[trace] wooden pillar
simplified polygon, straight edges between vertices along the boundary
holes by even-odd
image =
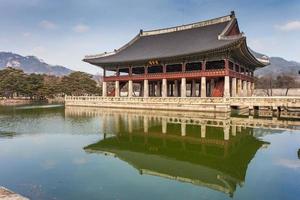
[[[247,95],[247,81],[244,80],[243,83],[243,96],[246,97]]]
[[[130,66],[129,69],[129,76],[132,76],[132,66]]]
[[[229,76],[225,76],[224,79],[224,92],[223,96],[227,98],[230,97],[230,77]]]
[[[129,80],[128,83],[128,97],[132,97],[133,89],[133,84],[132,80]]]
[[[247,81],[247,96],[252,96],[251,87],[251,82],[249,81]]]
[[[105,97],[107,96],[107,82],[103,81],[102,84],[102,96]]]
[[[237,95],[237,86],[236,88],[237,84],[237,79],[234,77],[233,79],[232,77],[231,88],[232,97],[236,97]]]
[[[202,67],[202,71],[206,71],[206,61],[202,61],[201,66],[202,64],[201,69]]]
[[[186,97],[186,78],[181,78],[181,97]]]
[[[206,97],[206,77],[201,77],[201,97]]]
[[[120,92],[119,81],[115,81],[115,97],[119,97],[120,96]]]
[[[143,86],[144,90],[144,97],[147,97],[145,98],[149,97],[149,87],[148,80],[144,80],[144,88]]]
[[[162,79],[162,97],[167,97],[167,79]]]

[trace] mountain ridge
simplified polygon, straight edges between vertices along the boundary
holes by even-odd
[[[46,74],[51,75],[62,76],[70,74],[70,73],[74,71],[66,67],[59,65],[52,65],[48,64],[44,61],[35,56],[29,55],[31,56],[23,56],[15,53],[2,51],[1,53],[0,51],[0,69],[4,69],[6,67],[12,67],[16,68],[21,69],[26,73],[31,74],[29,73]]]

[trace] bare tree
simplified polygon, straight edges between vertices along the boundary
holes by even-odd
[[[291,88],[295,88],[297,84],[296,85],[296,81],[294,77],[289,75],[280,75],[279,77],[278,75],[276,82],[276,86],[279,88],[286,89],[285,96],[289,95],[288,94],[289,89]]]
[[[272,76],[270,75],[265,75],[267,76],[260,77],[256,79],[256,84],[257,88],[262,89],[264,93],[268,96],[272,96],[273,94],[274,80]]]

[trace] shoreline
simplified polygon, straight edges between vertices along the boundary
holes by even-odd
[[[44,100],[38,100],[24,99],[20,98],[6,99],[3,98],[2,100],[0,97],[0,106],[11,106],[26,105],[36,103],[51,103],[49,104],[58,103],[64,103],[64,99],[63,97],[59,97],[59,98],[48,99]]]

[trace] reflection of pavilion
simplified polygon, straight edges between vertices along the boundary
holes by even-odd
[[[113,155],[127,162],[139,170],[141,174],[145,174],[157,176],[203,186],[226,193],[232,196],[235,190],[237,185],[242,185],[245,180],[246,171],[249,163],[254,156],[256,152],[264,143],[252,136],[252,129],[248,128],[235,127],[231,127],[224,121],[221,127],[214,123],[208,124],[193,124],[183,118],[171,120],[164,117],[150,117],[147,115],[121,115],[116,113],[102,117],[103,127],[104,139],[94,144],[85,147],[86,152],[99,152],[108,155]],[[114,128],[109,130],[108,121]],[[109,136],[105,133],[112,133]]]

